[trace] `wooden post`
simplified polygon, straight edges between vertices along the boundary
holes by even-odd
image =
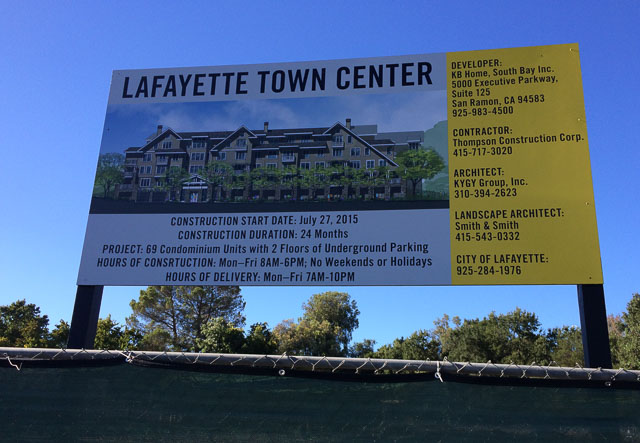
[[[93,349],[100,309],[103,290],[104,286],[78,286],[76,296],[67,347],[71,349]]]
[[[599,367],[604,368],[612,368],[605,303],[603,285],[599,284],[581,284],[577,286],[580,315],[585,367],[595,368]]]

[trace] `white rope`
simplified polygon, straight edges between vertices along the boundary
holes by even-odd
[[[437,369],[435,374],[434,374],[436,379],[437,379],[442,383],[444,382],[442,376],[440,372],[440,363],[441,362],[437,361]]]
[[[5,354],[4,356],[7,360],[10,365],[15,368],[19,371],[21,370],[22,364],[21,362],[19,365],[13,363],[8,355]]]

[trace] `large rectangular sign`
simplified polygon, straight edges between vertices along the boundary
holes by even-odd
[[[577,44],[482,51],[278,64],[114,71],[78,282],[82,285],[221,284],[258,285],[418,285],[602,283]]]

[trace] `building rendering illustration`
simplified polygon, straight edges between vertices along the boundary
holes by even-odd
[[[330,127],[306,128],[272,129],[266,121],[260,131],[242,126],[232,131],[204,132],[178,132],[160,125],[141,147],[130,147],[125,152],[124,179],[116,188],[116,198],[141,202],[160,202],[164,201],[197,202],[269,200],[324,200],[358,198],[386,200],[405,197],[407,185],[396,172],[398,165],[395,159],[401,152],[423,147],[424,131],[389,132],[383,133],[377,132],[377,125],[352,125],[351,119],[346,119],[345,124],[339,122]]]

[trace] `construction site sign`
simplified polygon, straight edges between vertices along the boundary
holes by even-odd
[[[537,47],[296,63],[114,71],[79,276],[79,285],[229,285],[437,285],[602,283],[579,58],[577,44]]]

